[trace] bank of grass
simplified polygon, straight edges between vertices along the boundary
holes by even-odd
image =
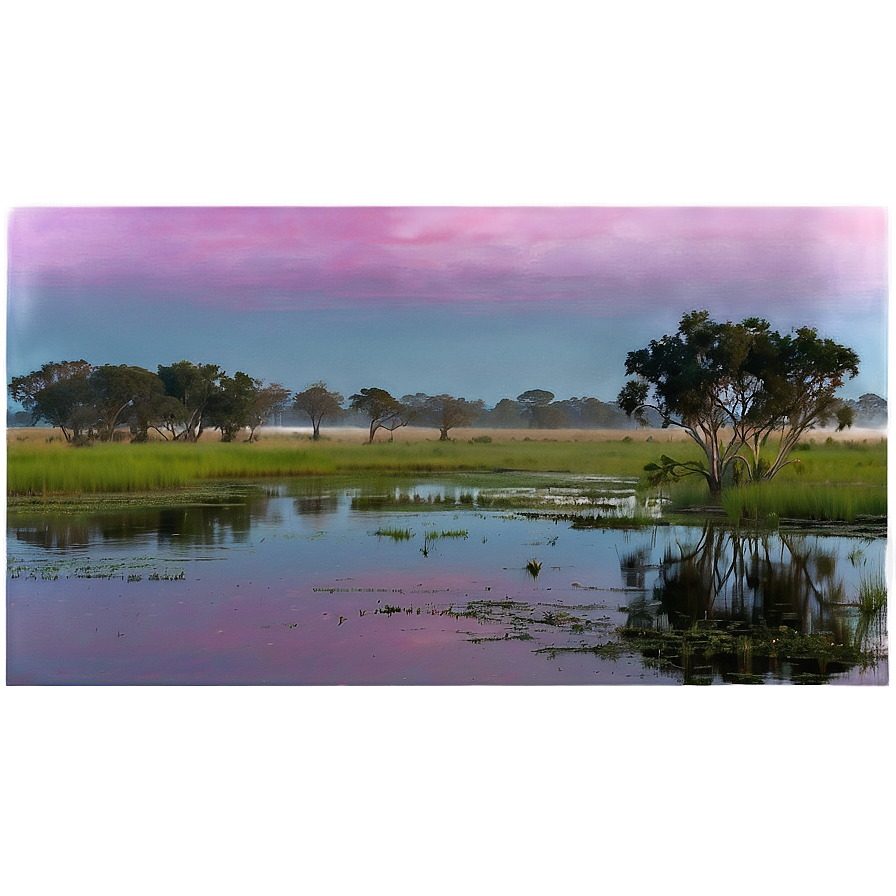
[[[370,445],[341,442],[273,440],[259,443],[142,444],[108,444],[76,449],[61,443],[12,443],[8,446],[7,489],[10,495],[48,495],[74,493],[135,492],[191,486],[210,480],[236,480],[294,476],[324,476],[341,474],[470,472],[503,470],[546,471],[638,477],[657,451],[653,443],[617,441],[584,443],[541,441],[479,443],[461,442],[383,442]]]
[[[154,492],[218,482],[306,476],[515,471],[568,473],[643,478],[645,465],[671,449],[665,444],[622,436],[612,440],[580,442],[555,440],[431,441],[379,442],[369,445],[358,442],[280,438],[251,444],[210,442],[195,444],[168,443],[95,445],[89,448],[73,448],[60,441],[13,440],[8,443],[7,490],[10,497]],[[730,519],[765,520],[774,513],[780,518],[853,521],[857,517],[886,515],[886,443],[883,439],[829,442],[807,443],[791,455],[800,462],[786,467],[771,483],[726,487],[721,504]],[[672,497],[672,509],[701,508],[711,503],[704,482],[697,476],[663,489]],[[673,446],[677,460],[698,460],[698,448],[685,442]]]

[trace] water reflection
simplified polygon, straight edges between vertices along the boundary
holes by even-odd
[[[10,515],[8,573],[8,676],[17,682],[322,683],[620,683],[800,680],[857,680],[860,661],[821,651],[825,639],[884,653],[886,583],[860,597],[862,578],[883,565],[884,540],[866,543],[856,538],[731,531],[720,527],[574,528],[552,508],[486,508],[474,481],[447,479],[380,479],[298,480],[272,484],[191,506],[123,509],[88,515]],[[863,681],[886,684],[886,659]]]
[[[788,626],[806,634],[819,630],[830,631],[841,625],[845,590],[843,579],[837,573],[837,558],[834,550],[821,548],[815,540],[804,536],[775,533],[748,533],[706,525],[694,544],[677,543],[667,548],[658,566],[658,578],[653,588],[658,624],[680,629],[692,627],[698,620],[709,619],[746,622],[752,625]],[[644,564],[626,567],[623,577],[630,582],[635,574],[640,582]]]
[[[693,677],[697,659],[700,671],[737,681],[782,671],[777,659],[779,649],[790,657],[787,678],[801,675],[825,677],[849,668],[851,656],[866,652],[863,662],[886,653],[885,583],[874,603],[863,598],[864,580],[849,589],[842,573],[837,548],[839,540],[825,541],[797,534],[740,531],[715,527],[707,524],[693,541],[668,544],[657,567],[650,566],[650,551],[644,546],[620,556],[620,571],[626,587],[644,588],[651,568],[657,571],[650,598],[631,601],[625,628],[673,635],[664,641],[647,638],[648,652],[662,659],[663,648],[668,650],[666,659],[680,665],[687,681]]]

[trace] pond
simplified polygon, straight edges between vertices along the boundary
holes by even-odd
[[[733,531],[726,527],[665,525],[658,505],[635,494],[633,482],[602,477],[475,475],[361,480],[303,479],[226,489],[186,505],[42,514],[9,513],[7,529],[7,680],[9,684],[425,685],[548,684],[649,685],[747,683],[887,684],[885,606],[861,597],[864,586],[884,569],[884,537]],[[620,515],[634,511],[654,523],[620,529]]]

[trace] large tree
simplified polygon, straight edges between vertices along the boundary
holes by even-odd
[[[845,380],[857,376],[859,359],[854,351],[822,337],[806,326],[784,336],[772,329],[767,321],[751,317],[737,324],[714,322],[706,311],[694,311],[682,317],[678,332],[650,342],[648,347],[628,353],[625,372],[638,378],[624,385],[617,402],[626,413],[644,422],[644,412],[651,408],[660,415],[663,427],[677,426],[683,429],[703,451],[703,461],[680,463],[668,457],[648,467],[658,477],[675,478],[693,473],[704,476],[713,497],[720,493],[727,474],[735,468],[754,482],[773,478],[788,461],[787,457],[805,431],[837,419],[839,429],[851,424],[851,412],[835,394]],[[770,457],[762,452],[774,434]]]
[[[83,409],[90,403],[90,390],[87,379],[94,368],[84,359],[76,361],[48,362],[39,369],[23,376],[13,378],[9,387],[12,398],[21,403],[25,410],[31,413],[32,425],[42,420],[62,430],[64,438],[69,442],[80,438],[84,417]]]
[[[242,429],[250,427],[253,419],[253,410],[263,383],[241,371],[237,371],[232,377],[226,375],[220,376],[218,389],[212,396],[207,407],[207,417],[210,425],[221,431],[221,442],[231,442]]]
[[[408,424],[410,417],[409,409],[387,391],[376,387],[363,389],[349,398],[349,406],[354,410],[364,413],[370,419],[370,426],[368,444],[372,444],[376,433],[378,429],[384,428],[391,432],[395,429]]]
[[[342,410],[345,399],[341,393],[329,390],[326,383],[321,380],[312,384],[302,391],[296,394],[293,406],[295,410],[308,416],[311,420],[313,431],[313,440],[320,439],[320,427],[322,419],[337,417]]]
[[[555,399],[554,393],[546,390],[535,389],[524,392],[516,397],[522,409],[522,414],[533,428],[550,428],[557,424],[558,416],[555,409],[551,408],[551,404]]]
[[[177,433],[172,426],[173,439],[195,442],[199,439],[207,423],[207,413],[210,403],[220,388],[220,380],[224,373],[216,364],[195,364],[185,359],[171,365],[158,367],[158,373],[165,386],[166,394],[175,398],[183,405],[184,411],[181,416],[183,428]],[[174,425],[171,413],[168,421]]]
[[[164,395],[164,385],[156,374],[143,368],[126,365],[111,365],[107,364],[94,369],[88,378],[92,402],[95,413],[95,429],[97,437],[102,441],[111,441],[116,428],[120,425],[133,419],[139,421],[145,420],[154,403]]]

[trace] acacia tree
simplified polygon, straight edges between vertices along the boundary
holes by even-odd
[[[271,383],[267,385],[259,385],[254,399],[250,405],[248,419],[249,434],[248,441],[253,441],[255,437],[255,429],[282,411],[286,408],[292,393],[279,383]]]
[[[677,333],[651,342],[648,347],[627,354],[626,372],[639,378],[624,385],[617,402],[627,414],[645,423],[644,412],[651,408],[660,415],[663,428],[676,425],[684,430],[702,450],[704,458],[701,462],[678,462],[664,454],[659,464],[647,465],[655,480],[699,473],[705,478],[712,496],[719,496],[727,473],[736,467],[754,481],[771,479],[788,462],[787,457],[803,433],[836,417],[840,428],[851,424],[851,412],[835,395],[845,380],[858,374],[857,353],[832,341],[819,338],[815,330],[805,327],[785,336],[771,330],[767,321],[751,317],[738,324],[714,322],[706,311],[694,311],[683,316]],[[779,437],[777,452],[771,461],[761,455],[772,433]]]
[[[328,390],[326,382],[319,381],[310,385],[303,391],[296,394],[293,406],[295,410],[306,415],[310,418],[313,429],[313,440],[320,439],[320,426],[322,419],[326,417],[331,418],[336,417],[342,410],[345,399],[341,393]]]
[[[440,433],[440,441],[447,441],[449,432],[452,428],[471,425],[482,415],[485,405],[482,400],[467,401],[464,397],[459,398],[446,394],[431,396],[418,393],[412,396],[404,396],[402,400],[406,407],[411,408],[423,423],[438,428]]]
[[[531,426],[538,428],[548,428],[552,416],[548,410],[555,397],[554,393],[546,390],[535,389],[527,391],[516,397],[522,409],[522,415],[527,418]]]
[[[368,444],[372,444],[377,430],[383,427],[392,433],[396,428],[407,425],[410,420],[411,414],[409,409],[385,390],[372,387],[363,389],[349,398],[349,404],[352,409],[363,413],[370,418],[370,426]]]

